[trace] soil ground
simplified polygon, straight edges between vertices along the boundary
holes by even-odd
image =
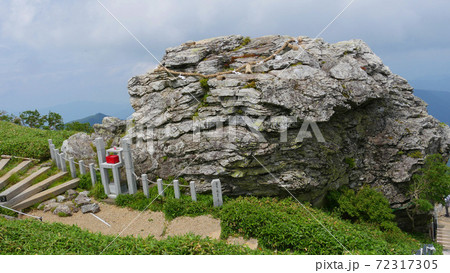
[[[210,216],[186,217],[179,217],[171,221],[165,219],[164,213],[158,212],[146,211],[142,212],[105,203],[100,203],[101,210],[95,215],[107,222],[110,226],[105,224],[89,213],[85,214],[78,212],[69,217],[60,217],[50,212],[44,212],[40,210],[33,210],[30,214],[36,216],[43,217],[43,222],[58,222],[69,225],[76,225],[83,229],[86,229],[92,232],[99,232],[106,235],[134,236],[146,238],[148,236],[153,236],[158,240],[166,238],[169,236],[182,235],[190,233],[204,237],[209,237],[215,239],[219,239],[221,231],[220,220],[214,218]],[[235,244],[246,245],[253,249],[257,249],[257,239],[246,240],[240,237],[231,237],[226,241],[231,244]]]

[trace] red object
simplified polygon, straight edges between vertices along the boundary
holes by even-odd
[[[117,155],[108,155],[110,156],[106,156],[106,162],[110,164],[114,164],[119,163],[119,156]]]

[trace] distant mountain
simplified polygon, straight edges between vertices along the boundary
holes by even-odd
[[[102,113],[98,113],[94,115],[93,115],[80,119],[72,121],[71,122],[89,123],[92,127],[95,123],[96,124],[102,123],[103,118],[107,116],[109,116]]]
[[[415,89],[414,94],[419,97],[423,100],[428,104],[428,112],[436,118],[442,122],[444,122],[450,126],[450,92],[440,91],[425,90]]]
[[[85,118],[88,115],[95,113],[107,113],[108,115],[116,117],[124,120],[128,118],[134,111],[129,102],[125,101],[126,102],[120,104],[116,103],[101,102],[83,101],[77,101],[64,104],[56,105],[51,107],[41,108],[37,108],[41,114],[46,114],[50,111],[58,113],[63,117],[65,123],[76,120]],[[25,109],[21,111],[29,110],[30,109]]]

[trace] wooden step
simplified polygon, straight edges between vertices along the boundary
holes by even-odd
[[[0,170],[2,170],[7,164],[10,160],[11,159],[1,159],[0,164]]]
[[[14,205],[19,203],[38,193],[47,189],[51,184],[59,179],[63,178],[68,173],[66,172],[60,172],[28,188],[13,198],[5,204],[5,205],[9,207],[13,207]]]
[[[78,186],[80,178],[76,178],[74,179],[69,181],[62,184],[46,190],[35,195],[25,200],[14,206],[13,205],[13,209],[20,210],[30,207],[37,203],[42,202],[58,195],[70,189],[76,188]]]
[[[25,169],[27,167],[33,162],[31,161],[23,161],[17,166],[6,174],[0,178],[0,190],[4,188],[8,183],[8,181],[7,181],[13,174]]]
[[[1,193],[0,194],[0,202],[6,202],[26,189],[31,186],[33,181],[38,177],[46,172],[50,170],[50,167],[44,167],[33,173],[21,181],[13,185],[12,186]]]

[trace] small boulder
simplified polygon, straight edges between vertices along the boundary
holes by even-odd
[[[72,202],[74,201],[68,201],[63,203],[62,204],[62,205],[66,205],[71,209],[72,213],[75,213],[79,211],[79,208]]]
[[[98,203],[92,203],[94,204],[83,205],[81,208],[82,213],[87,213],[91,212],[92,213],[96,213],[100,211],[100,208]]]
[[[42,210],[46,207],[45,206],[51,203],[56,203],[56,199],[52,199],[45,201],[40,204],[39,205],[37,208],[38,210]]]
[[[78,192],[72,189],[70,189],[66,192],[67,200],[72,200],[78,196]]]
[[[56,201],[60,203],[64,202],[65,200],[66,202],[66,197],[62,195],[60,195],[56,197]]]
[[[79,195],[83,195],[87,197],[88,196],[90,192],[88,191],[82,191],[84,192],[80,192]]]
[[[80,207],[81,206],[86,205],[91,203],[91,199],[84,195],[79,195],[74,199],[74,203],[78,206]]]
[[[72,211],[70,207],[68,205],[60,204],[53,210],[53,214],[61,216],[61,217],[70,216],[72,215]]]
[[[55,208],[59,206],[60,204],[56,202],[51,202],[53,203],[50,203],[44,206],[43,211],[46,212],[51,211]]]

